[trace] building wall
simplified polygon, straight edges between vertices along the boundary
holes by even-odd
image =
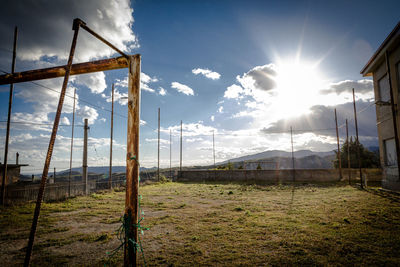
[[[400,190],[400,184],[397,166],[387,166],[385,144],[385,140],[394,138],[394,134],[392,117],[391,106],[376,105],[377,122],[377,126],[379,141],[381,166],[383,167],[383,187],[396,190]],[[391,82],[394,95],[394,101],[396,105],[399,103],[399,78],[397,74],[398,72],[397,66],[399,66],[400,58],[400,47],[397,47],[395,50],[390,52],[389,57],[391,76]],[[376,100],[381,100],[379,81],[387,78],[386,65],[384,58],[382,58],[381,63],[373,72],[374,92]],[[400,117],[398,111],[397,116],[397,123],[398,133],[400,133]]]

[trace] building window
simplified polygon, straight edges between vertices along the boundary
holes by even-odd
[[[397,155],[396,150],[395,139],[394,138],[390,139],[384,140],[385,162],[385,165],[388,166],[393,166],[397,165]]]
[[[390,92],[389,83],[387,77],[387,75],[386,75],[378,81],[379,93],[380,102],[381,101],[386,102],[390,102]]]

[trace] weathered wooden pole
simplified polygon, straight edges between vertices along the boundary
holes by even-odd
[[[78,35],[80,25],[82,21],[78,19],[75,19],[73,25],[74,34],[69,55],[67,67],[65,69],[65,75],[61,91],[56,114],[55,116],[52,133],[50,139],[49,145],[43,170],[41,182],[35,208],[34,215],[28,242],[24,266],[29,266],[31,257],[37,225],[38,219],[40,214],[40,210],[43,197],[50,164],[55,141],[59,124],[62,109],[69,78]]]
[[[350,146],[349,142],[348,127],[348,121],[346,118],[346,135],[347,151],[347,157],[348,173],[349,185],[351,184],[351,171],[350,154]]]
[[[73,111],[72,124],[71,142],[70,149],[70,165],[68,181],[68,197],[72,196],[71,195],[71,184],[72,166],[72,162],[73,148],[74,130],[75,111],[76,97],[76,87],[74,90]]]
[[[56,167],[54,167],[53,178],[54,176],[54,184],[56,180]]]
[[[111,101],[112,105],[111,114],[110,137],[110,151],[109,170],[109,176],[108,185],[109,189],[112,189],[112,154],[113,136],[113,128],[114,102],[114,82],[112,85],[112,99]]]
[[[397,106],[394,100],[396,99],[394,95],[392,84],[390,66],[389,57],[389,53],[386,49],[385,56],[386,65],[387,77],[389,86],[390,96],[391,111],[392,115],[392,120],[394,132],[394,136],[396,149],[398,173],[398,178],[400,181],[400,143],[398,134],[397,121],[397,115],[396,106]],[[400,78],[399,76],[398,79]]]
[[[170,128],[170,179],[172,179],[172,131]]]
[[[180,139],[180,173],[182,170],[182,121],[181,119],[181,124]]]
[[[8,149],[9,142],[10,128],[10,124],[12,108],[13,92],[14,88],[14,84],[12,82],[10,85],[9,97],[8,112],[7,122],[6,135],[6,137],[4,155],[4,161],[2,173],[3,175],[2,179],[1,196],[0,200],[3,205],[7,204],[6,203],[6,185],[7,181]],[[12,75],[15,72],[16,54],[17,43],[18,29],[19,28],[15,27],[14,32],[13,54],[12,59],[12,64],[11,71]]]
[[[295,182],[295,164],[294,151],[293,140],[293,136],[292,125],[290,128],[291,138],[291,142],[292,156],[292,160],[293,176],[293,182]]]
[[[88,128],[89,130],[88,123],[88,119],[85,118],[84,121],[84,134],[83,151],[83,155],[82,174],[82,181],[84,185],[84,194],[88,195],[88,171],[87,158],[88,154],[87,149],[88,139]]]
[[[364,188],[363,182],[362,169],[360,153],[360,145],[358,133],[357,113],[356,109],[355,96],[354,88],[352,88],[353,98],[354,118],[355,120],[356,138],[357,152],[357,154],[359,169],[360,178],[361,188]]]
[[[157,180],[160,181],[160,108],[158,108],[158,159],[157,176]]]
[[[213,132],[213,154],[214,166],[214,170],[216,168],[215,153],[215,144],[214,131]]]
[[[338,154],[338,163],[339,171],[339,175],[340,181],[342,178],[342,173],[341,156],[340,145],[339,134],[338,127],[337,116],[336,107],[334,110],[335,114],[335,118],[336,130],[337,140]]]
[[[139,144],[140,106],[140,82],[141,60],[140,54],[129,57],[128,95],[128,114],[127,137],[126,179],[126,191],[125,210],[124,221],[125,225],[128,223],[125,236],[124,257],[124,266],[136,266],[138,238],[138,230],[136,226],[138,222],[138,200],[139,178]],[[134,240],[134,244],[129,240]]]

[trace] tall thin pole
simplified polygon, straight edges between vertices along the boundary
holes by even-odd
[[[76,89],[75,87],[74,92],[73,110],[72,125],[71,142],[70,149],[70,163],[69,170],[68,187],[68,195],[70,198],[71,194],[71,184],[72,166],[72,162],[73,148],[74,130],[75,111],[76,95]]]
[[[214,131],[213,132],[213,152],[214,166],[214,170],[216,168],[215,153],[215,144]]]
[[[9,97],[8,114],[7,121],[6,138],[4,156],[3,172],[2,183],[1,192],[1,196],[0,200],[3,205],[5,205],[6,199],[6,191],[7,175],[8,153],[9,138],[10,132],[10,124],[12,107],[13,93],[14,86],[12,82],[10,85]],[[14,33],[13,54],[11,71],[14,75],[15,69],[16,55],[18,28],[16,27],[15,26]]]
[[[160,108],[158,108],[158,161],[157,174],[157,178],[159,182],[160,180]]]
[[[290,127],[291,139],[292,156],[292,160],[293,176],[293,182],[295,182],[295,162],[294,153],[293,138],[293,134],[292,127]]]
[[[127,134],[127,147],[126,170],[126,191],[125,206],[124,223],[129,226],[125,229],[124,266],[137,266],[137,257],[138,231],[137,226],[138,222],[139,200],[138,192],[139,190],[139,142],[140,110],[140,83],[141,61],[141,56],[137,54],[129,57],[128,94],[128,111]]]
[[[180,171],[182,171],[182,121],[181,119],[181,124],[180,139]]]
[[[357,153],[359,169],[360,179],[361,184],[361,188],[364,188],[363,181],[361,164],[360,151],[360,145],[358,133],[357,113],[356,109],[355,96],[354,87],[352,90],[353,95],[353,99],[354,115],[355,121],[356,137]]]
[[[54,176],[54,182],[55,184],[56,176],[56,167],[54,167],[53,178]]]
[[[114,106],[114,82],[112,85],[112,104],[111,115],[110,140],[110,153],[109,170],[109,178],[108,185],[109,189],[112,189],[112,154],[113,136],[113,124]]]
[[[87,154],[88,156],[87,148],[88,130],[89,129],[88,124],[88,119],[84,119],[84,136],[83,153],[83,157],[82,174],[82,178],[84,185],[84,194],[88,194],[88,176],[87,167],[88,169],[87,162]]]
[[[399,181],[400,179],[400,143],[398,133],[397,123],[396,104],[394,100],[395,99],[392,85],[391,76],[390,66],[389,57],[389,53],[387,50],[385,54],[386,68],[388,81],[390,94],[390,99],[392,116],[392,120],[394,131],[394,136],[396,148],[397,158],[398,176]]]
[[[172,131],[170,128],[170,179],[172,179]]]
[[[346,135],[347,151],[347,163],[348,172],[349,186],[351,183],[351,171],[350,154],[350,146],[349,142],[348,125],[348,121],[346,118]]]
[[[78,19],[75,19],[73,25],[74,34],[69,55],[67,66],[58,104],[57,110],[54,121],[52,133],[50,138],[49,145],[43,170],[41,182],[38,195],[34,213],[34,216],[30,232],[24,264],[25,267],[29,266],[31,257],[37,225],[38,219],[39,218],[41,205],[44,194],[47,177],[50,164],[55,141],[59,124],[61,113],[70,74],[74,54],[80,25],[83,22]]]
[[[334,109],[335,115],[336,132],[337,138],[338,155],[338,161],[339,173],[340,181],[342,178],[342,174],[341,157],[340,144],[339,137],[338,124],[337,119],[337,115],[336,108]]]

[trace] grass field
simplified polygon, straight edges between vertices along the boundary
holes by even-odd
[[[388,198],[347,186],[309,186],[265,186],[230,184],[198,184],[167,183],[142,186],[140,190],[145,218],[141,224],[150,228],[141,237],[147,266],[218,266],[303,265],[400,265],[400,204],[396,198]],[[33,255],[32,266],[88,265],[92,266],[121,265],[123,250],[116,252],[111,257],[107,254],[119,246],[115,232],[121,224],[119,220],[124,208],[125,192],[113,192],[95,193],[85,197],[79,197],[63,202],[43,204]],[[20,206],[2,208],[0,220],[0,261],[2,266],[22,265],[34,204]]]

